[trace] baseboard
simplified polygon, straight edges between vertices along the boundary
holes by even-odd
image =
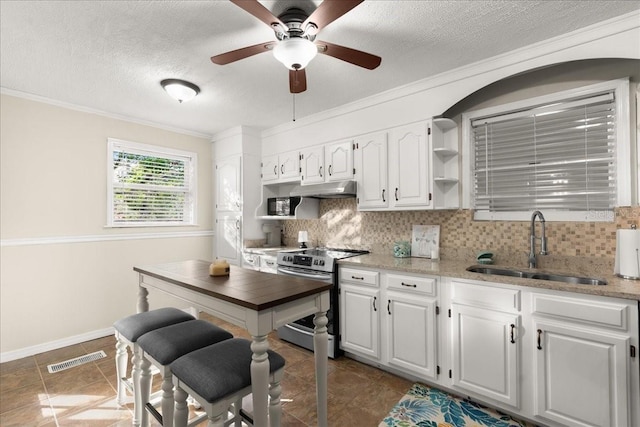
[[[20,349],[12,351],[0,353],[0,363],[3,363],[35,355],[41,353],[92,340],[115,334],[113,327],[103,329],[92,331],[87,333],[73,336],[62,339]]]

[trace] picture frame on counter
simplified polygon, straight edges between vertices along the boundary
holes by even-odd
[[[439,247],[440,225],[412,225],[411,252],[411,256],[415,257],[432,258],[432,251],[439,252]]]

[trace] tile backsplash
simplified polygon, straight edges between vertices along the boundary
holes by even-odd
[[[320,218],[311,220],[284,220],[284,245],[297,246],[298,230],[308,230],[310,246],[343,247],[365,249],[379,254],[392,253],[394,241],[411,239],[412,224],[440,225],[440,245],[443,257],[459,254],[469,256],[480,250],[491,250],[498,257],[521,258],[525,261],[529,245],[529,221],[474,221],[473,210],[368,212],[357,212],[355,199],[326,199],[320,201]],[[616,228],[629,228],[633,223],[640,227],[640,207],[621,207],[615,209],[615,222],[546,222],[546,229],[549,254],[558,257],[585,257],[613,263],[615,252]]]

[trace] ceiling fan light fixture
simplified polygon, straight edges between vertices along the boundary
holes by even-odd
[[[166,79],[160,82],[160,83],[164,90],[172,97],[177,100],[181,103],[189,101],[199,94],[200,88],[194,84],[183,80],[177,79]]]
[[[290,70],[304,69],[308,64],[316,55],[318,51],[316,45],[308,39],[298,37],[281,40],[273,49],[273,56]]]

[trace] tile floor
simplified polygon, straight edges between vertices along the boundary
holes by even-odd
[[[19,426],[131,426],[132,404],[120,408],[115,401],[116,390],[115,358],[115,338],[110,336],[17,360],[0,364],[0,427]],[[410,381],[344,357],[330,361],[328,378],[329,426],[376,426],[412,385]],[[279,340],[274,333],[270,337],[270,346],[286,359],[285,376],[282,383],[283,415],[283,426],[316,426],[314,366],[313,353]],[[52,374],[48,373],[47,364],[60,362],[99,350],[105,350],[106,358]],[[202,318],[224,327],[236,336],[249,338],[243,329],[202,313]],[[159,389],[158,375],[154,377],[154,390]],[[160,425],[152,419],[152,426]]]

